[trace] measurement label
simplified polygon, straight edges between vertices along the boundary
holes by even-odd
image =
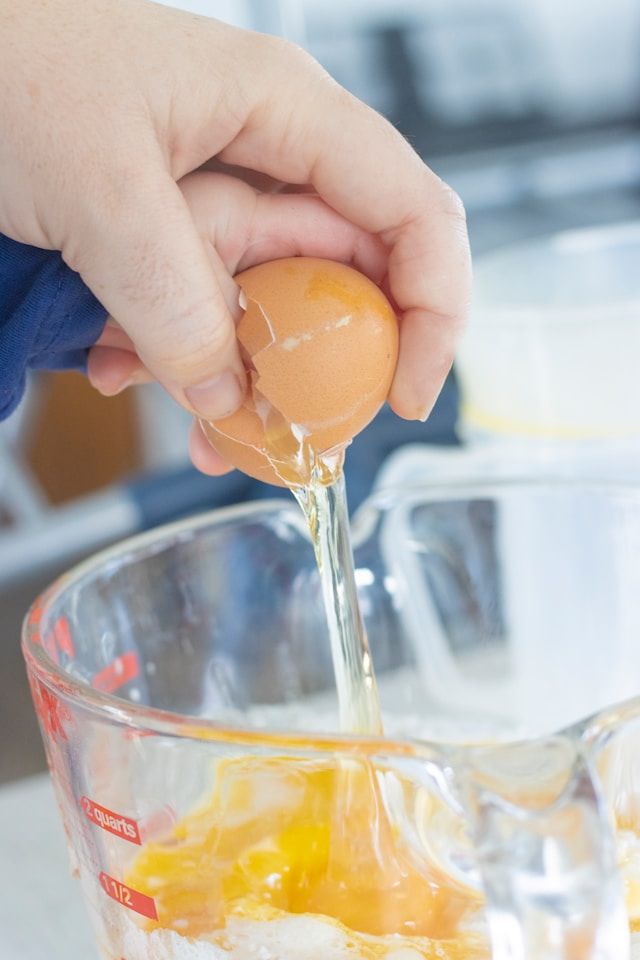
[[[69,622],[65,616],[60,616],[53,626],[53,632],[55,637],[58,650],[65,653],[71,659],[75,657],[75,648]]]
[[[123,906],[153,921],[158,919],[155,902],[152,898],[129,887],[103,872],[99,876],[99,881],[105,893],[113,900]]]
[[[140,830],[136,821],[108,809],[83,795],[80,799],[80,804],[87,818],[95,825],[112,834],[137,845],[141,845]]]
[[[92,686],[96,689],[108,693],[114,692],[139,675],[140,671],[140,666],[137,654],[133,650],[118,657],[104,669],[95,675],[92,681]]]
[[[66,617],[61,615],[50,630],[42,636],[42,643],[45,649],[51,658],[56,664],[60,664],[60,653],[62,652],[70,659],[75,658],[75,649],[69,623]]]

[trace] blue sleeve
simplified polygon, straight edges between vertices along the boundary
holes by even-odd
[[[102,333],[107,313],[78,275],[66,265],[58,252],[43,250],[16,242],[0,234],[0,419],[7,417],[17,406],[24,392],[27,370],[32,369],[84,369],[88,350]]]

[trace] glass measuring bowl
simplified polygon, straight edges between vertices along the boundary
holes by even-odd
[[[303,520],[293,502],[276,501],[233,508],[160,529],[106,551],[61,579],[36,601],[25,623],[23,647],[66,833],[103,957],[112,960],[316,960],[330,958],[406,960],[623,960],[630,955],[630,933],[640,926],[640,495],[633,487],[516,481],[490,484],[462,483],[378,494],[359,511],[353,525],[359,595],[379,681],[386,737],[365,739],[336,734],[337,708],[318,577]]]

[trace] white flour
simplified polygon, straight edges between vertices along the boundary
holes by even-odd
[[[124,960],[329,960],[368,960],[369,953],[365,945],[387,946],[385,960],[423,960],[424,955],[413,947],[393,937],[376,938],[350,935],[333,924],[314,918],[303,916],[292,916],[264,922],[245,919],[230,919],[224,934],[219,935],[224,947],[201,941],[196,942],[185,938],[172,931],[157,930],[149,934],[130,923],[118,951]],[[364,947],[364,954],[359,951],[354,939],[360,940]],[[443,950],[442,957],[446,960],[446,954]]]

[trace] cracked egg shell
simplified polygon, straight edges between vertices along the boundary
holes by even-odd
[[[364,275],[343,263],[314,258],[297,257],[263,263],[235,276],[246,300],[246,309],[236,332],[250,373],[250,388],[243,407],[229,418],[202,425],[207,436],[222,456],[242,471],[260,480],[282,486],[307,483],[310,478],[310,459],[332,452],[341,464],[343,448],[370,422],[386,400],[397,363],[398,331],[396,315],[382,291]]]

